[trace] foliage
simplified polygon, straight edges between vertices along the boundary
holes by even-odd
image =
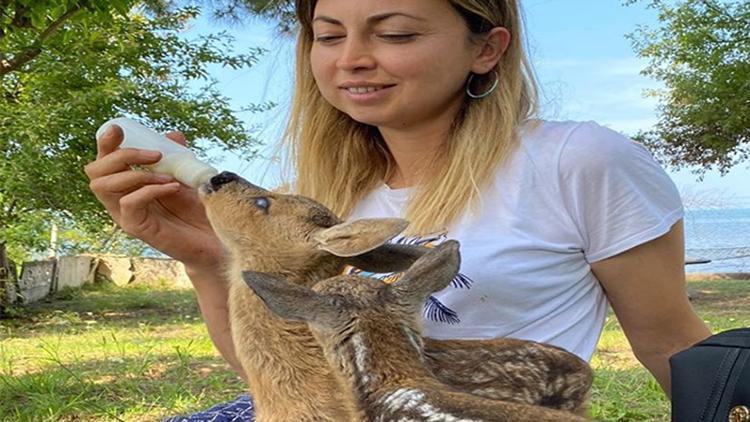
[[[207,3],[213,10],[213,15],[220,20],[238,23],[242,22],[248,17],[259,17],[276,22],[278,30],[282,33],[290,34],[295,28],[294,0],[205,0],[199,3]]]
[[[224,32],[189,38],[181,34],[199,14],[199,9],[192,7],[173,9],[159,2],[50,0],[38,2],[19,1],[0,1],[0,241],[13,242],[9,250],[41,249],[52,222],[73,224],[80,234],[97,234],[111,222],[88,188],[83,166],[95,158],[94,132],[104,121],[119,115],[129,115],[160,131],[180,129],[190,141],[199,152],[214,145],[252,156],[258,142],[249,135],[236,113],[260,108],[252,105],[246,109],[231,110],[228,99],[219,94],[209,73],[211,65],[243,70],[255,64],[262,50],[248,47],[241,54],[234,51],[233,39]]]
[[[714,166],[725,173],[732,165],[748,158],[750,139],[750,1],[690,0],[677,1],[649,0],[649,6],[657,10],[661,24],[659,28],[641,27],[629,37],[640,56],[650,61],[643,73],[663,82],[666,88],[651,93],[660,99],[659,121],[652,130],[639,134],[639,138],[659,152],[664,160],[675,166],[700,166],[700,173]],[[626,5],[640,0],[627,0]]]

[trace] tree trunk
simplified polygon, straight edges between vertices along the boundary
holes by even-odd
[[[16,285],[16,278],[15,267],[12,262],[7,258],[5,244],[4,242],[0,242],[0,315],[7,307],[15,302],[17,292]]]

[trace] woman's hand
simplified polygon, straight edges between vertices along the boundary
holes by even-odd
[[[130,166],[154,164],[160,160],[161,154],[155,151],[119,147],[123,139],[123,132],[118,126],[112,125],[97,141],[97,159],[85,166],[85,172],[90,180],[90,188],[112,217],[125,233],[140,239],[156,249],[182,262],[191,269],[203,271],[214,271],[224,256],[221,244],[210,226],[196,190],[181,184],[169,176],[141,170],[132,170]],[[174,132],[167,135],[172,140],[184,145],[185,141],[183,134]]]

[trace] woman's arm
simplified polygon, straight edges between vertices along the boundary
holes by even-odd
[[[217,349],[223,357],[238,374],[246,381],[246,376],[237,357],[231,335],[228,308],[228,284],[219,271],[202,271],[186,267],[186,272],[193,284],[200,309],[211,339]]]
[[[160,153],[134,149],[119,149],[124,134],[118,126],[114,125],[97,139],[97,159],[86,165],[84,170],[90,179],[90,187],[97,198],[105,207],[114,220],[124,231],[183,263],[194,286],[201,311],[212,340],[222,355],[241,376],[245,377],[236,357],[230,335],[227,305],[227,285],[220,270],[224,254],[221,244],[212,229],[195,190],[181,185],[171,177],[144,171],[131,169],[131,165],[153,164],[160,159]],[[179,132],[166,135],[174,141],[184,145],[186,140]]]
[[[591,264],[592,270],[600,282],[638,360],[652,373],[668,396],[671,396],[669,357],[674,354],[709,336],[711,332],[694,311],[688,300],[685,284],[684,261],[684,239],[683,224],[681,219],[665,235],[612,257]]]

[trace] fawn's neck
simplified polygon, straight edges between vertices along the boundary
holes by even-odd
[[[229,301],[232,336],[238,358],[249,379],[249,388],[258,412],[258,421],[351,421],[355,412],[355,400],[352,393],[342,387],[341,378],[334,374],[306,324],[301,322],[284,321],[270,312],[258,296],[237,275],[247,269],[272,273],[293,283],[304,284],[306,279],[295,274],[279,270],[275,266],[249,267],[247,262],[233,261]]]
[[[400,382],[406,382],[411,385],[427,380],[432,380],[433,377],[424,365],[422,350],[422,340],[418,333],[405,326],[399,326],[392,329],[387,328],[374,333],[355,332],[346,344],[333,352],[343,373],[355,390],[360,405],[367,409],[369,404],[373,403],[384,390],[391,390],[398,387]]]
[[[320,280],[338,275],[343,271],[345,265],[342,259],[334,256],[318,256],[312,257],[294,253],[278,254],[238,253],[233,255],[231,271],[235,273],[249,270],[274,274],[279,276],[294,284],[303,285],[310,287]]]

